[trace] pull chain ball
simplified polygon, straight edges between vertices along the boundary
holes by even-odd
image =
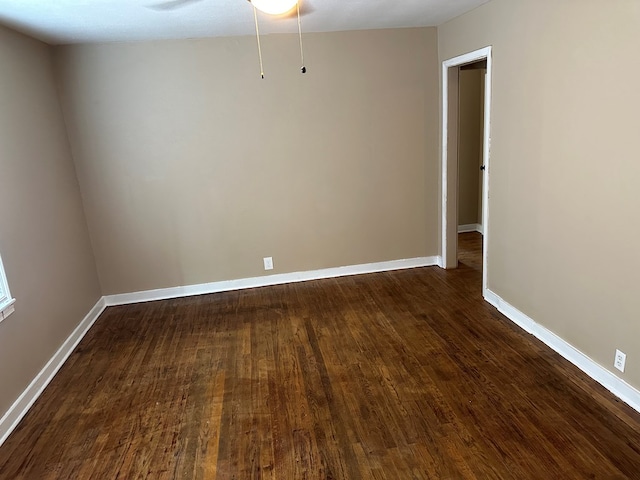
[[[301,73],[303,74],[307,73],[305,72],[307,71],[305,66],[302,66],[301,69]]]

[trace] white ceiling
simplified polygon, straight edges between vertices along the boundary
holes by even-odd
[[[0,0],[0,22],[51,44],[149,40],[156,39],[246,35],[254,34],[254,23],[252,7],[246,0]],[[481,0],[301,0],[302,22],[303,32],[337,31],[382,28],[429,26],[439,25],[488,1]],[[298,32],[296,18],[273,18],[261,13],[259,18],[261,34]]]

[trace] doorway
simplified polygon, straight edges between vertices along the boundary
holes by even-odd
[[[441,268],[458,268],[458,241],[459,217],[461,202],[465,203],[463,210],[467,220],[475,218],[475,222],[463,223],[463,229],[477,231],[477,235],[482,235],[482,292],[484,296],[487,288],[487,255],[490,229],[489,224],[489,168],[491,87],[492,69],[491,46],[444,61],[442,67],[442,183]],[[484,98],[481,105],[481,125],[480,145],[476,150],[478,152],[476,177],[469,171],[459,168],[471,168],[470,151],[475,150],[466,145],[459,144],[458,139],[460,135],[461,123],[460,101],[464,99],[465,93],[460,94],[461,78],[474,75],[483,77]],[[468,197],[477,195],[476,216],[469,216],[474,204],[467,204]],[[471,186],[475,178],[477,188],[470,188],[471,192],[462,189]],[[483,73],[468,74],[461,72],[469,72],[475,70]],[[477,242],[477,238],[470,243]]]
[[[482,145],[483,140],[484,106],[484,87],[486,72],[486,59],[458,67],[458,79],[459,83],[458,94],[458,189],[457,214],[458,236],[457,251],[458,267],[464,266],[482,272],[482,235],[483,231],[482,208],[482,183],[484,168]]]

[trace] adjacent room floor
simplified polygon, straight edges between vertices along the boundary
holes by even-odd
[[[640,415],[538,341],[516,327],[481,299],[479,257],[465,254],[466,241],[479,243],[474,234],[461,239],[460,268],[451,272],[433,267],[317,281],[108,308],[0,451],[0,479],[172,479],[176,478],[237,479],[509,479],[640,478]]]
[[[480,273],[482,273],[482,255],[483,235],[477,232],[458,233],[458,262],[460,267],[467,267],[475,270]],[[481,275],[477,280],[477,288],[481,288]]]

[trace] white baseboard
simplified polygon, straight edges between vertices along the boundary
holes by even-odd
[[[537,323],[531,318],[507,302],[490,290],[485,290],[485,300],[497,308],[500,312],[527,332],[533,335],[570,362],[576,366],[638,412],[640,412],[640,391],[627,383],[619,377],[602,366],[545,327]]]
[[[326,269],[279,274],[185,286],[174,287],[121,294],[111,295],[104,297],[107,306],[121,305],[183,297],[267,286],[329,278],[420,267],[440,265],[441,261],[439,257],[433,256],[356,265],[331,268]]]
[[[477,224],[471,224],[459,225],[458,228],[458,233],[478,232],[479,233],[483,234],[483,224],[479,224],[475,223]]]
[[[2,445],[47,386],[88,331],[106,307],[106,303],[102,297],[69,336],[58,350],[4,415],[0,420],[0,445]]]

